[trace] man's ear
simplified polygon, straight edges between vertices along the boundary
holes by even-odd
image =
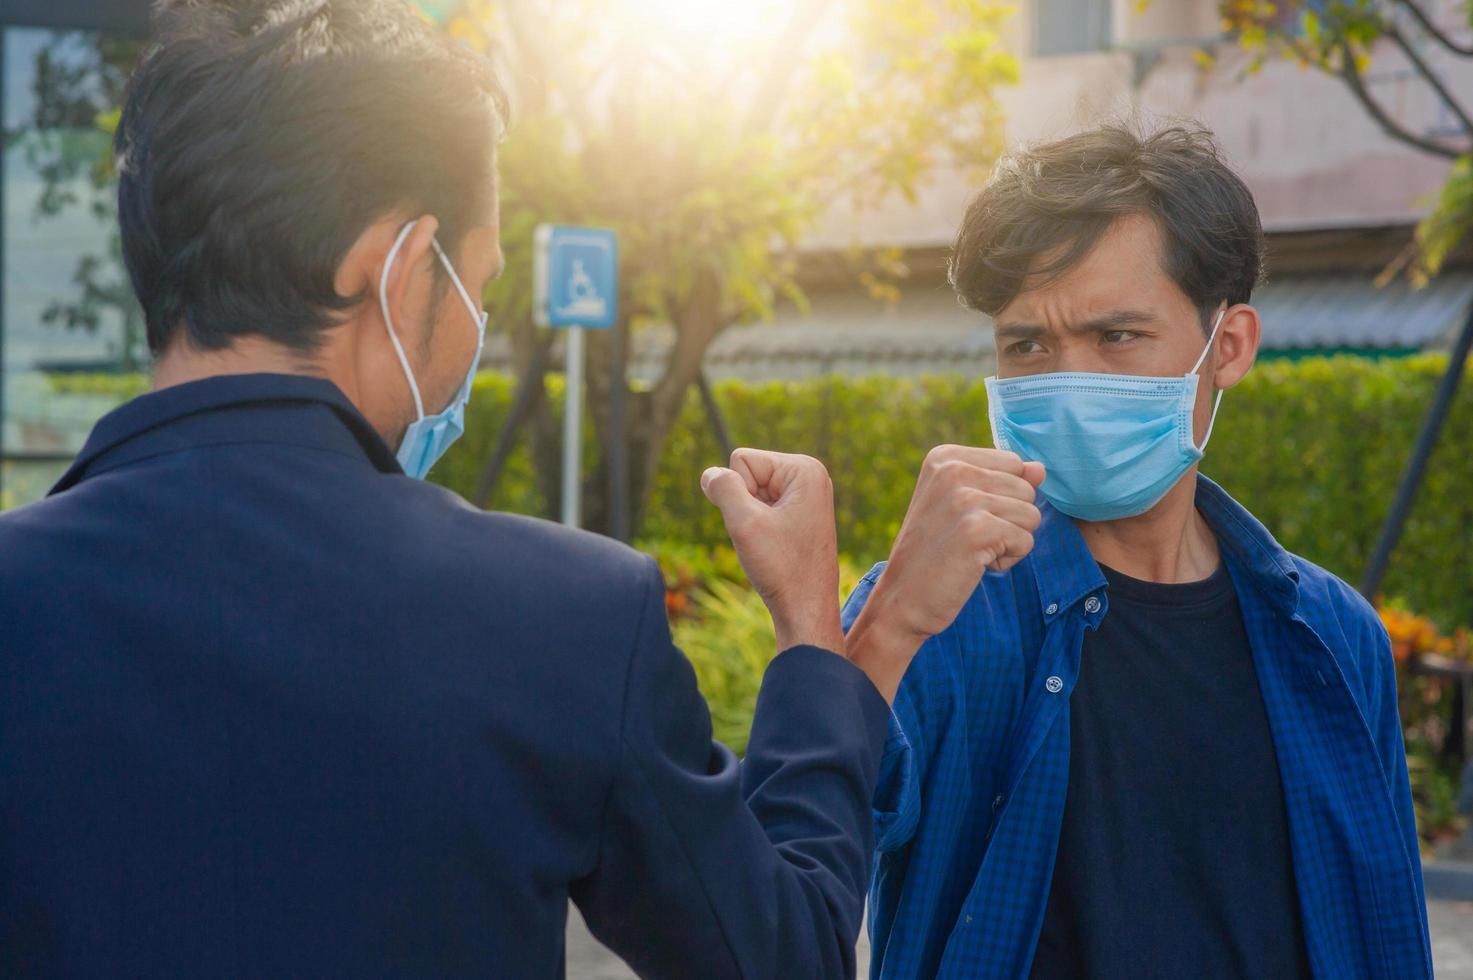
[[[379,295],[380,282],[384,284],[384,300],[392,317],[394,330],[406,348],[420,345],[422,332],[428,330],[430,325],[422,321],[429,295],[429,286],[432,281],[435,257],[432,251],[432,243],[438,227],[438,221],[430,216],[421,216],[411,227],[405,226],[397,230],[388,250],[383,255],[373,286],[375,298]]]
[[[385,294],[396,332],[405,331],[412,333],[416,328],[405,312],[407,302],[412,302],[409,292],[416,271],[428,271],[433,275],[431,244],[438,227],[438,220],[428,215],[412,219],[399,215],[385,218],[366,227],[347,252],[335,273],[334,288],[340,296],[361,295],[377,317],[381,318],[380,287],[388,263]],[[395,252],[393,247],[412,220],[413,225]],[[401,332],[401,340],[408,341]]]
[[[1261,337],[1261,322],[1257,311],[1250,304],[1237,304],[1228,307],[1223,315],[1215,343],[1216,355],[1213,359],[1213,386],[1219,390],[1233,387],[1246,375],[1255,362]]]

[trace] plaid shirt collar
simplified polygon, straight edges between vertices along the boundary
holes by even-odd
[[[1196,506],[1213,531],[1226,558],[1245,573],[1247,579],[1277,613],[1290,618],[1297,612],[1299,597],[1299,573],[1290,557],[1263,525],[1213,481],[1201,474],[1197,475]],[[1033,571],[1041,616],[1048,622],[1092,595],[1097,595],[1106,588],[1106,581],[1074,520],[1043,500],[1041,504],[1042,521],[1035,537]],[[1092,619],[1104,611],[1089,613]]]

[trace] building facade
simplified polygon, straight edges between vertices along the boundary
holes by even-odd
[[[1268,278],[1254,296],[1263,317],[1265,357],[1347,352],[1384,356],[1445,347],[1473,301],[1473,265],[1466,247],[1427,288],[1416,290],[1403,278],[1379,286],[1377,277],[1406,248],[1413,228],[1448,175],[1449,162],[1420,152],[1384,134],[1340,80],[1286,61],[1269,61],[1258,72],[1246,72],[1252,56],[1222,30],[1215,0],[1028,0],[1008,22],[1010,48],[1023,53],[1022,84],[999,92],[1009,145],[1049,140],[1108,121],[1125,121],[1145,130],[1179,121],[1198,122],[1214,131],[1229,162],[1252,188],[1269,239]],[[957,305],[946,282],[945,261],[959,221],[978,186],[976,174],[942,168],[911,202],[898,199],[876,211],[833,210],[804,244],[808,311],[780,307],[772,322],[731,327],[716,339],[705,360],[708,376],[754,381],[799,379],[825,375],[991,373],[995,360],[988,320]],[[1456,119],[1388,42],[1377,48],[1364,78],[1369,91],[1399,125],[1422,137],[1457,136]],[[870,299],[843,258],[857,248],[902,249],[911,274],[891,304]],[[1473,61],[1453,57],[1425,39],[1397,4],[1386,5],[1409,40],[1455,92],[1473,92]],[[656,378],[671,341],[658,327],[635,336],[631,369],[642,377]],[[1461,0],[1417,0],[1442,30],[1468,44],[1473,41]],[[510,366],[509,352],[493,338],[488,350],[491,364]]]
[[[1221,30],[1217,0],[1028,0],[1010,21],[1011,49],[1024,53],[1021,85],[1000,92],[1009,145],[1051,140],[1110,120],[1148,129],[1178,121],[1200,122],[1214,132],[1229,162],[1254,192],[1269,240],[1268,277],[1254,298],[1264,318],[1267,357],[1343,351],[1390,355],[1446,346],[1473,301],[1473,267],[1466,247],[1425,290],[1398,279],[1378,287],[1376,277],[1401,253],[1450,169],[1449,161],[1419,152],[1385,134],[1340,80],[1287,61],[1271,61],[1249,74],[1251,56]],[[812,283],[810,316],[784,310],[773,325],[736,328],[717,340],[707,365],[715,377],[804,377],[834,369],[847,373],[925,373],[937,366],[987,374],[992,370],[991,337],[984,318],[957,307],[945,290],[945,259],[961,216],[977,188],[974,176],[942,170],[911,203],[899,201],[877,213],[832,212],[807,247],[838,255],[857,246],[904,248],[913,273],[894,309],[859,302],[855,286],[821,278]],[[1368,90],[1397,123],[1421,137],[1456,137],[1461,131],[1451,113],[1389,42],[1377,46],[1364,79]],[[1473,61],[1457,58],[1427,40],[1396,3],[1386,6],[1406,36],[1455,93],[1473,93]],[[1417,0],[1441,29],[1465,43],[1473,42],[1465,4],[1457,0]]]
[[[148,29],[146,0],[3,0],[0,4],[0,123],[4,136],[0,165],[0,422],[0,507],[13,506],[42,494],[78,450],[96,418],[119,401],[119,378],[147,363],[141,320],[118,254],[109,148],[111,115]]]

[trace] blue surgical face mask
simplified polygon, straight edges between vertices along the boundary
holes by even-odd
[[[477,333],[476,352],[468,368],[464,382],[446,407],[436,414],[426,415],[419,386],[394,327],[387,300],[388,274],[398,253],[416,223],[412,220],[400,233],[386,259],[380,282],[380,297],[382,312],[392,342],[414,398],[417,418],[407,429],[397,452],[398,460],[407,475],[422,480],[431,467],[463,433],[465,408],[470,398],[473,380],[480,361],[484,343],[487,315],[470,296],[438,242],[432,239],[432,247],[470,313]]]
[[[1059,510],[1084,521],[1108,521],[1139,515],[1157,504],[1191,466],[1202,458],[1223,393],[1218,392],[1207,432],[1200,446],[1194,442],[1193,417],[1201,367],[1220,327],[1225,308],[1219,313],[1201,357],[1184,377],[1151,377],[1073,372],[1060,372],[1006,379],[987,378],[986,386],[994,445],[1043,464],[1047,474],[1039,492]]]

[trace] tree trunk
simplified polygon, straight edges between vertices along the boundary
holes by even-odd
[[[524,429],[527,438],[538,490],[542,503],[542,517],[555,518],[560,510],[560,451],[561,437],[551,411],[550,401],[545,392],[538,398]],[[538,341],[535,324],[527,317],[512,322],[508,332],[512,347],[516,376],[523,377],[531,370]]]
[[[625,522],[633,538],[641,531],[666,443],[686,403],[687,394],[699,375],[706,350],[731,318],[722,314],[719,283],[713,275],[703,276],[673,315],[676,339],[663,374],[650,391],[629,391],[626,397],[626,430],[629,485],[626,500],[630,511]],[[609,416],[609,394],[614,383],[610,360],[610,336],[603,334],[589,340],[589,402],[601,449],[600,458],[584,485],[585,527],[605,534],[612,525],[609,495],[608,457],[613,438]],[[619,326],[627,331],[628,323]]]
[[[659,381],[648,395],[647,413],[642,413],[639,432],[643,442],[638,452],[631,452],[631,501],[634,512],[629,525],[635,534],[642,527],[654,483],[667,440],[685,405],[688,392],[700,374],[705,354],[716,337],[734,318],[722,310],[722,289],[716,275],[708,270],[701,275],[683,303],[676,307],[673,318],[677,336],[666,367]]]
[[[648,391],[626,390],[626,430],[629,485],[626,501],[630,511],[626,524],[632,537],[639,534],[667,440],[684,407],[687,394],[700,372],[706,349],[732,318],[722,311],[720,284],[714,274],[704,274],[673,312],[676,339],[665,369],[656,385]],[[613,377],[609,331],[590,331],[586,337],[586,402],[600,449],[599,459],[583,480],[583,528],[606,534],[611,527],[608,457],[614,436],[610,416],[610,395],[613,384],[628,382]],[[561,512],[561,430],[551,411],[549,398],[540,398],[526,429],[545,515],[551,519]],[[512,323],[509,333],[519,378],[530,369],[537,340],[536,329],[529,318]],[[622,318],[617,328],[626,331],[625,351],[629,351],[627,319]],[[621,296],[621,309],[629,309],[627,298]]]

